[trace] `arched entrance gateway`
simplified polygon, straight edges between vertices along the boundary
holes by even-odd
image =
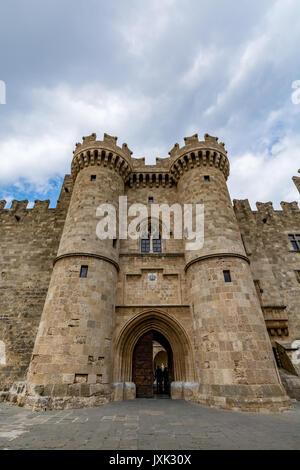
[[[170,395],[170,388],[169,384],[173,381],[173,354],[170,344],[162,334],[154,330],[150,330],[141,336],[137,342],[133,351],[132,370],[132,380],[136,387],[136,398],[151,398],[155,395]],[[155,348],[161,349],[156,355]]]
[[[116,341],[113,378],[115,385],[122,385],[135,384],[136,397],[152,397],[158,391],[155,383],[155,364],[168,368],[168,390],[164,389],[162,393],[170,393],[170,384],[175,382],[179,383],[194,382],[193,351],[188,336],[184,329],[174,317],[162,311],[156,310],[151,310],[136,315],[124,325]],[[124,399],[128,398],[125,392]],[[118,395],[120,400],[120,392]]]

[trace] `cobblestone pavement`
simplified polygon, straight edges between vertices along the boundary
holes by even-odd
[[[96,408],[58,411],[37,412],[3,403],[0,404],[0,449],[118,449],[122,450],[149,449],[181,450],[204,449],[300,449],[300,403],[295,403],[292,410],[281,413],[267,415],[219,410],[185,402],[162,399],[138,399],[131,401],[113,403]]]

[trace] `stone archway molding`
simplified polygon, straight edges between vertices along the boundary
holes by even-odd
[[[134,385],[132,381],[132,360],[134,348],[139,338],[148,331],[153,330],[157,331],[163,335],[170,344],[173,354],[174,380],[171,385],[171,398],[179,398],[194,399],[198,389],[198,383],[195,382],[195,374],[193,350],[188,336],[184,328],[174,317],[160,309],[149,309],[149,308],[132,317],[122,328],[116,340],[114,349],[115,353],[114,358],[113,381],[114,399],[118,400],[134,398]],[[191,386],[193,391],[191,394]],[[130,389],[131,393],[127,393]]]

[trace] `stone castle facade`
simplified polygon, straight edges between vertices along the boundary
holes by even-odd
[[[174,145],[167,158],[158,158],[155,165],[146,165],[143,158],[134,158],[126,143],[119,147],[116,138],[105,134],[101,142],[92,134],[76,145],[70,175],[66,174],[56,208],[48,208],[50,201],[36,201],[33,209],[27,209],[27,201],[13,201],[11,209],[5,209],[6,201],[0,201],[0,297],[0,398],[39,409],[95,406],[114,400],[133,399],[137,396],[153,396],[153,343],[168,359],[171,398],[187,399],[210,406],[255,411],[274,411],[290,408],[290,398],[299,398],[300,328],[300,211],[296,202],[281,202],[282,210],[274,210],[271,203],[257,203],[257,211],[252,210],[247,200],[231,201],[226,182],[229,175],[229,160],[223,143],[206,134],[203,142],[196,135],[185,138],[185,146]],[[185,251],[185,240],[177,240],[171,235],[170,240],[152,238],[150,233],[147,241],[127,239],[101,240],[96,235],[98,205],[109,203],[118,208],[119,197],[126,195],[129,203],[204,204],[205,235],[203,248],[191,251]],[[294,181],[300,193],[300,177],[293,177]]]

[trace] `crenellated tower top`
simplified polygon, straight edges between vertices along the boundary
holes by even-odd
[[[170,163],[170,171],[174,179],[178,181],[182,173],[190,168],[194,168],[194,166],[210,166],[219,167],[224,174],[226,181],[229,175],[229,161],[227,157],[227,151],[225,150],[225,146],[223,142],[219,143],[218,141],[218,137],[214,137],[207,134],[204,135],[204,141],[200,141],[198,138],[198,134],[194,134],[193,136],[184,138],[185,145],[181,148],[177,142],[169,153],[171,162]]]
[[[95,133],[90,134],[92,135],[82,137],[82,143],[76,143],[71,169],[72,176],[74,182],[79,171],[84,168],[91,165],[102,165],[116,170],[122,177],[125,182],[128,181],[130,185],[136,182],[145,185],[149,179],[150,184],[159,184],[160,181],[167,184],[176,183],[183,172],[196,166],[212,166],[220,168],[227,180],[229,173],[229,163],[224,143],[218,142],[218,138],[205,133],[204,141],[198,140],[198,134],[184,138],[185,145],[181,148],[177,142],[169,153],[170,158],[157,158],[155,165],[145,165],[145,158],[133,158],[132,153],[125,142],[120,148],[117,144],[117,137],[109,135],[105,133],[102,141],[98,140]]]
[[[119,172],[124,180],[125,181],[132,170],[131,159],[131,152],[126,143],[123,143],[121,148],[117,144],[117,137],[108,135],[109,134],[104,133],[104,137],[102,141],[97,141],[95,132],[90,135],[82,137],[83,143],[76,143],[73,160],[72,159],[71,171],[74,182],[78,173],[78,172],[85,167],[92,165],[100,165],[107,166],[114,169]]]

